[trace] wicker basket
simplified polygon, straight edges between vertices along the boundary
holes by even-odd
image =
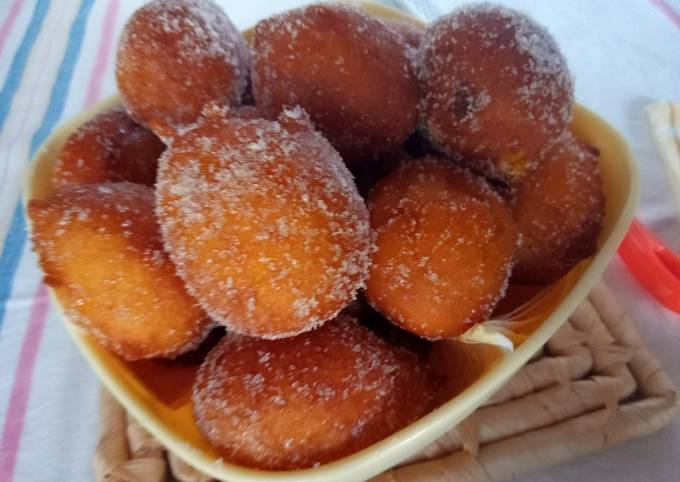
[[[372,479],[379,482],[472,481],[498,481],[519,476],[587,454],[597,452],[630,439],[653,433],[668,424],[679,407],[676,389],[654,356],[643,346],[628,317],[624,314],[611,293],[603,284],[592,291],[589,297],[537,355],[482,407],[435,442],[397,467]],[[93,463],[97,480],[111,482],[164,481],[201,482],[211,480],[169,453],[128,415],[107,392],[102,392],[100,413],[101,433]]]

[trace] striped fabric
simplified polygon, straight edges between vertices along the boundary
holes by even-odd
[[[63,116],[77,64],[80,58],[85,34],[92,11],[93,0],[85,0],[52,5],[47,0],[37,0],[31,21],[12,63],[3,92],[8,98],[0,117],[0,126],[9,120],[18,131],[11,137],[11,129],[3,129],[3,148],[13,155],[21,152],[19,162],[8,164],[0,179],[3,187],[2,212],[13,212],[9,226],[0,228],[0,234],[6,234],[0,259],[0,336],[9,338],[14,334],[11,325],[4,329],[7,310],[12,308],[11,301],[29,300],[30,308],[21,341],[15,345],[18,351],[5,414],[0,450],[0,472],[5,477],[12,478],[20,458],[20,447],[33,384],[35,367],[49,310],[44,286],[40,282],[36,272],[30,274],[34,281],[33,296],[13,292],[15,278],[22,259],[26,257],[26,230],[19,195],[20,177],[26,166],[27,158],[31,157]],[[48,91],[47,99],[20,89],[22,83],[36,90]],[[101,90],[102,75],[93,70],[91,81],[97,91]],[[115,17],[110,16],[101,20],[106,24],[114,23]],[[43,84],[52,73],[51,86]],[[111,33],[108,38],[102,37],[101,42],[111,42]],[[20,133],[33,130],[28,143],[29,137]],[[62,45],[55,44],[55,40],[62,40]],[[31,284],[22,283],[24,290]],[[59,35],[67,30],[68,36]],[[43,28],[52,25],[54,30]]]
[[[24,173],[32,156],[57,125],[105,95],[114,92],[113,63],[116,40],[125,20],[143,0],[0,0],[0,481],[84,481],[92,478],[88,463],[95,445],[97,382],[68,339],[48,301],[26,234],[20,195]],[[526,10],[551,29],[564,49],[577,79],[578,98],[614,122],[629,138],[643,163],[643,202],[641,217],[679,248],[680,227],[670,222],[674,208],[669,193],[664,192],[662,171],[631,107],[642,97],[663,98],[679,97],[680,62],[677,53],[680,42],[680,19],[670,0],[630,0],[622,10],[617,0],[541,2],[516,0],[503,2]],[[219,1],[240,28],[253,24],[257,19],[305,1],[297,0],[270,2],[266,0]],[[609,270],[610,283],[629,295],[632,310],[646,310],[647,318],[655,309],[662,320],[675,321],[646,300],[617,264]],[[395,0],[388,2],[433,16],[459,3],[453,0],[420,1]],[[664,336],[680,340],[680,331],[668,330]],[[676,444],[680,443],[680,430],[675,424]],[[629,35],[632,22],[636,25],[637,35]],[[599,18],[597,28],[588,19]],[[579,28],[579,36],[573,36],[574,26]],[[593,49],[592,45],[604,45],[603,50]]]

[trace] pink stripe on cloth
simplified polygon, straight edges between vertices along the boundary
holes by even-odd
[[[680,30],[680,14],[670,5],[664,0],[649,0],[653,5],[660,9],[663,14]]]
[[[46,286],[41,283],[38,288],[33,303],[29,318],[26,337],[22,346],[14,376],[14,380],[7,411],[5,424],[0,445],[0,474],[3,480],[12,481],[25,419],[32,381],[33,371],[49,307]]]
[[[0,53],[2,53],[5,44],[9,34],[20,12],[24,2],[24,0],[15,0],[11,7],[8,15],[0,28]]]
[[[5,424],[0,443],[0,473],[3,481],[10,482],[13,478],[14,469],[16,465],[21,438],[23,432],[35,365],[49,309],[47,290],[44,284],[40,283],[33,301],[25,336],[21,349],[10,396]],[[100,40],[97,52],[97,59],[90,75],[90,79],[85,100],[86,107],[99,98],[103,82],[103,77],[110,55],[113,42],[113,31],[120,4],[120,0],[111,0],[106,12]]]
[[[101,40],[97,51],[96,58],[85,100],[85,106],[87,107],[97,101],[100,95],[104,76],[113,43],[114,28],[115,22],[120,5],[120,0],[110,0],[108,7],[105,14],[105,23],[103,27]]]

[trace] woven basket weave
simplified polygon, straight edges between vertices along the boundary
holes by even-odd
[[[587,454],[597,452],[630,439],[650,434],[667,425],[679,408],[677,391],[657,360],[642,344],[629,319],[622,311],[609,290],[602,284],[595,288],[572,316],[537,355],[482,407],[435,442],[397,467],[374,478],[378,482],[473,481],[498,481],[519,476]],[[169,453],[147,432],[137,424],[107,392],[102,392],[100,409],[100,437],[93,463],[96,480],[111,482],[164,482],[170,480],[201,482],[211,480]]]

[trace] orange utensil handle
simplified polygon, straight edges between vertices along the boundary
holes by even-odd
[[[669,309],[680,314],[680,258],[655,237],[639,220],[634,219],[625,238],[618,249],[618,253],[632,274],[645,289],[658,301]]]

